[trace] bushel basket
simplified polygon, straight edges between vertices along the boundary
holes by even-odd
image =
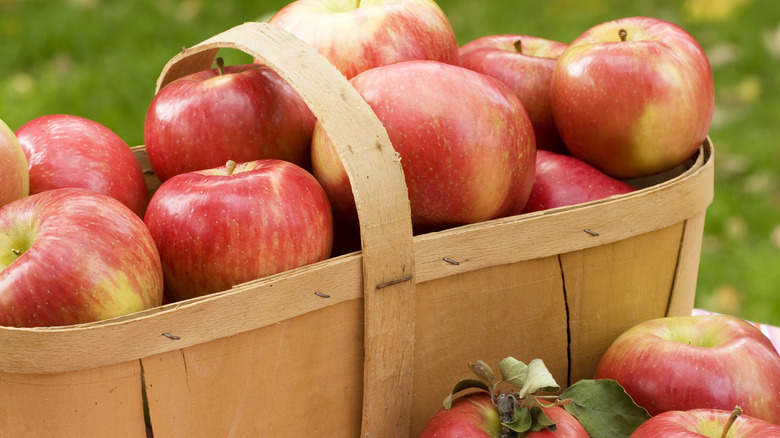
[[[220,48],[241,49],[275,70],[300,93],[337,147],[352,184],[360,220],[361,250],[237,286],[230,290],[110,320],[74,326],[42,328],[0,328],[0,437],[146,437],[148,424],[156,437],[294,437],[314,435],[329,437],[415,437],[458,380],[467,376],[467,363],[480,359],[493,365],[508,355],[523,361],[542,358],[561,387],[592,376],[600,356],[618,334],[640,321],[661,316],[690,314],[693,306],[706,207],[713,198],[713,151],[709,139],[689,164],[638,191],[589,203],[505,218],[413,237],[403,170],[383,126],[348,81],[316,51],[290,34],[265,23],[245,23],[173,56],[158,79],[158,89],[178,77],[210,67]],[[133,148],[144,169],[150,170],[143,146]],[[150,191],[160,184],[150,172]]]

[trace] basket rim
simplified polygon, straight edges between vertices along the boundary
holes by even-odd
[[[112,345],[122,339],[137,326],[140,331],[151,327],[165,327],[168,320],[172,321],[177,312],[198,313],[204,307],[246,296],[283,289],[285,283],[293,282],[298,278],[312,278],[332,270],[340,275],[349,271],[354,276],[360,276],[360,265],[362,261],[362,251],[356,251],[292,270],[248,282],[228,290],[107,320],[67,326],[22,328],[0,326],[0,348],[15,353],[0,355],[0,372],[39,373],[57,372],[110,364],[99,360],[101,350],[118,347]],[[480,268],[479,264],[462,263],[458,265],[444,263],[446,270],[442,270],[441,253],[433,249],[441,239],[471,239],[496,227],[525,227],[532,222],[567,222],[583,215],[597,215],[603,211],[619,209],[628,202],[643,203],[650,196],[659,197],[665,202],[677,192],[690,197],[695,195],[699,202],[685,216],[692,216],[691,212],[702,211],[711,202],[713,190],[714,150],[709,137],[699,152],[696,162],[681,174],[667,181],[628,193],[585,203],[478,223],[421,235],[414,237],[415,253],[418,275],[415,281],[427,281],[443,276]],[[82,337],[99,340],[102,345],[92,345],[90,358],[67,368],[46,365],[47,355],[40,352],[41,345],[73,346]],[[359,287],[355,284],[351,291],[346,287],[343,294],[332,296],[326,300],[311,294],[312,304],[290,314],[294,316],[349,300],[363,298]],[[182,348],[200,343],[190,341],[186,338],[175,341],[159,336],[164,330],[154,335],[161,340],[147,350],[149,355]],[[598,239],[581,232],[583,243],[581,247],[600,245],[620,238],[604,232]],[[527,259],[521,251],[515,251],[513,256],[501,258],[507,263]],[[241,327],[245,331],[268,325],[274,321],[258,321],[256,326]],[[126,360],[138,359],[138,354],[127,352]],[[696,187],[704,188],[705,197],[698,196]],[[659,223],[653,228],[660,228],[667,225],[668,220]],[[72,350],[62,347],[62,354],[72,354]],[[429,269],[426,264],[436,264],[439,268]],[[676,223],[680,217],[672,217],[672,223]],[[224,337],[219,334],[211,339]],[[492,263],[490,259],[481,263]],[[197,331],[197,326],[189,329]]]

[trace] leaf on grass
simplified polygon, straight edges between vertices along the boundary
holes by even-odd
[[[519,391],[519,397],[523,398],[541,391],[550,392],[555,392],[561,389],[546,367],[541,359],[533,359],[527,367],[525,380]]]
[[[561,394],[561,398],[568,398],[574,400],[569,405],[563,406],[566,410],[576,417],[585,428],[592,438],[614,438],[629,437],[635,429],[650,417],[645,409],[637,405],[633,400],[616,381],[608,379],[586,379],[578,382],[569,387]]]
[[[443,405],[446,409],[450,409],[452,405],[454,396],[457,393],[466,389],[473,388],[478,388],[490,391],[490,387],[481,380],[473,379],[464,379],[456,383],[451,392],[444,400]]]

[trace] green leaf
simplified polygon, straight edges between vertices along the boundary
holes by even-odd
[[[562,401],[564,400],[554,399],[551,401],[546,401],[546,397],[541,397],[530,395],[522,400],[522,406],[526,408],[540,407],[551,407],[557,405],[561,405],[570,402],[570,400]]]
[[[514,413],[514,420],[509,423],[501,423],[504,425],[514,431],[520,433],[530,430],[533,424],[533,418],[530,409],[522,408],[520,409],[516,409]]]
[[[510,383],[518,388],[522,388],[525,382],[528,368],[526,364],[511,357],[507,357],[501,361],[499,365],[502,378],[503,381]]]
[[[528,407],[521,407],[518,403],[514,415],[514,421],[507,423],[501,423],[516,432],[521,433],[529,431],[539,431],[545,428],[555,431],[556,427],[555,423],[546,415],[540,407],[526,408]]]
[[[555,392],[561,389],[541,359],[534,359],[527,365],[525,380],[519,392],[519,397],[523,398],[541,391],[550,392]]]
[[[469,367],[470,367],[472,371],[478,378],[489,386],[492,386],[493,382],[495,378],[495,375],[492,369],[488,364],[481,360],[479,360],[475,363],[469,363]]]
[[[573,384],[560,395],[562,399],[570,398],[573,402],[563,407],[569,412],[576,417],[585,428],[592,438],[614,438],[629,437],[635,429],[650,417],[647,411],[636,404],[633,400],[616,381],[607,379],[586,379]]]
[[[555,424],[546,414],[540,407],[537,407],[530,409],[534,419],[534,425],[539,427],[532,430],[538,431],[545,427],[549,429],[554,432],[557,428]]]
[[[450,394],[444,399],[443,405],[446,409],[450,409],[452,405],[454,395],[459,392],[471,388],[478,388],[483,389],[490,392],[490,388],[483,381],[475,379],[463,379],[455,384]]]

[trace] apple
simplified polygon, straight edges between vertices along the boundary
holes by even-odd
[[[152,237],[139,217],[121,202],[109,196],[82,188],[58,188],[37,193],[10,203],[0,209],[0,321],[0,325],[20,327],[58,326],[97,321],[159,306],[163,296],[163,277],[160,259]]]
[[[237,164],[231,161],[221,167],[179,174],[165,181],[153,195],[144,220],[160,252],[165,280],[166,297],[172,302],[228,289],[234,285],[326,259],[330,253],[333,237],[333,221],[327,197],[321,187],[311,174],[299,166],[283,160],[266,159]]]
[[[475,39],[462,46],[459,51],[459,65],[495,77],[510,86],[520,99],[528,113],[533,126],[538,150],[547,150],[559,153],[568,153],[558,133],[554,123],[550,100],[550,81],[558,59],[568,45],[557,41],[532,36],[504,34],[486,36]]]
[[[27,160],[15,134],[5,123],[1,118],[0,120],[0,174],[3,178],[3,182],[0,186],[0,207],[15,200],[28,196],[29,192],[29,174]]]
[[[290,161],[305,168],[309,168],[311,136],[316,118],[292,87],[270,68],[256,64],[224,66],[221,58],[217,58],[217,68],[190,74],[169,83],[154,96],[147,110],[144,125],[144,140],[151,167],[162,182],[177,174],[222,166],[229,160],[245,162],[269,158]]]
[[[120,201],[142,218],[149,199],[148,188],[140,165],[126,142],[109,128],[93,120],[71,114],[51,114],[32,119],[17,129],[15,133],[28,161],[30,185],[30,195],[55,188],[75,187],[89,189],[112,197]]]
[[[456,398],[450,409],[440,408],[426,424],[420,434],[418,438],[454,438],[458,437],[481,438],[501,438],[501,426],[498,409],[493,402],[489,393],[485,391],[478,391]],[[554,406],[542,408],[548,418],[556,424],[555,432],[543,427],[540,431],[529,431],[519,434],[518,438],[564,437],[573,438],[589,438],[588,433],[575,417],[558,404]]]
[[[575,157],[544,150],[537,150],[535,178],[531,193],[524,209],[525,213],[587,202],[604,198],[615,195],[628,193],[636,190],[633,186],[609,176],[583,161]]]
[[[543,428],[538,431],[528,431],[520,435],[518,438],[589,438],[590,436],[582,424],[570,413],[562,406],[556,405],[554,406],[541,408],[547,416],[555,425],[555,431],[548,428]]]
[[[668,411],[657,415],[646,421],[636,429],[630,437],[637,438],[675,437],[680,438],[690,437],[731,438],[773,438],[780,437],[780,425],[772,423],[745,415],[740,415],[735,418],[732,413],[726,410],[710,409],[693,409],[686,411]],[[723,433],[727,428],[728,434]]]
[[[559,58],[551,80],[551,107],[557,130],[570,153],[615,178],[626,179],[648,176],[674,168],[692,156],[704,142],[712,120],[714,104],[714,88],[712,71],[706,55],[695,39],[678,25],[660,19],[645,17],[628,17],[602,23],[587,30],[571,42]]]
[[[494,78],[465,68],[436,61],[406,61],[368,70],[350,80],[383,124],[402,165],[408,190],[413,224],[416,233],[486,220],[520,213],[528,199],[533,181],[536,149],[532,125],[519,99],[508,86]],[[347,175],[332,143],[320,126],[316,124],[312,144],[312,171],[327,192],[337,216],[356,223],[355,205]]]
[[[768,338],[755,326],[741,319],[726,315],[698,315],[652,319],[633,326],[618,337],[603,354],[595,373],[596,379],[612,379],[618,382],[635,401],[652,415],[674,410],[707,409],[732,409],[738,405],[744,408],[744,414],[774,423],[780,423],[780,356]]]
[[[268,22],[285,30],[308,43],[324,56],[343,74],[349,79],[366,70],[376,67],[409,60],[431,60],[454,64],[458,63],[458,44],[449,20],[436,2],[429,0],[298,0],[288,4],[273,15]]]

